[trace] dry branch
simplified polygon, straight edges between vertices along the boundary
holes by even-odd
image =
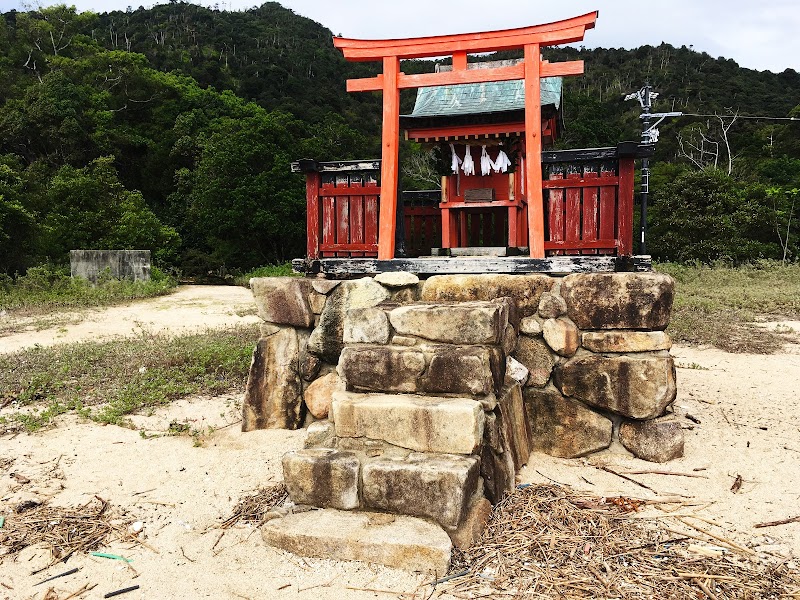
[[[84,552],[94,550],[104,545],[112,539],[121,539],[126,538],[139,544],[139,540],[127,532],[127,523],[113,524],[114,514],[108,502],[97,497],[86,504],[75,508],[57,507],[41,504],[17,514],[10,515],[5,526],[0,532],[0,546],[5,547],[9,554],[14,554],[29,546],[42,543],[49,548],[52,559],[50,566],[77,552]]]
[[[284,502],[288,497],[288,493],[283,483],[279,483],[272,486],[260,489],[257,493],[241,498],[234,509],[233,513],[229,517],[224,520],[220,526],[223,529],[228,529],[240,521],[246,521],[255,522],[259,525],[265,521],[265,515],[270,511]]]
[[[800,516],[797,516],[788,518],[774,521],[759,523],[754,525],[754,528],[760,528],[777,526],[796,522],[800,522]]]
[[[776,566],[749,554],[743,556],[727,552],[714,556],[700,556],[689,551],[691,535],[673,538],[665,527],[631,517],[630,513],[644,505],[631,499],[590,497],[564,486],[536,484],[510,494],[496,506],[482,539],[466,553],[454,553],[451,574],[468,570],[468,574],[438,586],[436,590],[462,598],[496,597],[555,598],[624,598],[628,600],[659,598],[696,599],[702,597],[732,599],[782,597],[792,594],[800,584],[800,574],[783,563]]]

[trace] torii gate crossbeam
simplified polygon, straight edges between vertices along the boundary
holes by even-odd
[[[526,154],[524,178],[528,207],[528,223],[530,256],[544,259],[544,209],[542,192],[540,78],[546,77],[583,74],[583,61],[549,63],[541,61],[541,47],[582,41],[586,30],[595,27],[598,11],[576,17],[551,23],[521,28],[474,33],[415,38],[379,40],[362,40],[334,37],[334,46],[342,51],[348,61],[383,61],[383,73],[373,78],[347,80],[347,91],[383,91],[383,99],[381,190],[378,243],[378,258],[385,261],[394,258],[395,246],[398,170],[399,122],[399,89],[525,79],[525,136]],[[516,66],[469,70],[467,66],[467,54],[522,49],[525,60]],[[400,59],[452,55],[453,71],[408,76],[400,71]]]

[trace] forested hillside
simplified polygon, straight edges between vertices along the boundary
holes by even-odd
[[[160,264],[191,274],[220,268],[243,269],[304,254],[304,199],[302,178],[289,174],[289,161],[302,156],[329,160],[378,156],[381,106],[379,94],[346,94],[344,79],[378,73],[379,64],[347,63],[333,47],[330,30],[273,2],[242,12],[218,11],[178,1],[157,7],[96,15],[60,6],[5,14],[0,21],[0,240],[0,271],[10,275],[42,262],[64,263],[69,248],[132,247],[153,249]],[[547,59],[564,60],[579,57],[586,61],[586,76],[568,79],[565,92],[563,147],[603,146],[639,137],[638,105],[622,99],[648,79],[661,94],[654,108],[712,116],[675,119],[662,124],[654,175],[651,249],[659,258],[697,260],[797,257],[800,204],[800,122],[745,120],[741,115],[800,116],[800,75],[791,69],[779,74],[742,69],[732,61],[664,44],[630,51],[614,49],[547,49]],[[428,60],[403,63],[407,73],[433,70]],[[411,110],[413,92],[402,96],[403,110]],[[422,150],[407,144],[403,155]]]

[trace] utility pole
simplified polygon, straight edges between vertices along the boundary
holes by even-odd
[[[682,116],[683,112],[651,113],[652,101],[658,97],[658,93],[653,92],[648,81],[639,91],[626,95],[625,100],[635,99],[639,101],[642,110],[640,117],[642,122],[641,145],[653,145],[658,141],[659,132],[656,126],[668,117]],[[646,255],[646,240],[647,210],[649,190],[650,162],[648,156],[642,156],[641,185],[640,198],[641,200],[639,254]],[[651,119],[657,118],[656,122],[651,125]]]

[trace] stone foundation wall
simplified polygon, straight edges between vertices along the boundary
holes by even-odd
[[[311,506],[322,510],[296,513],[270,521],[261,530],[267,543],[304,555],[365,560],[408,569],[419,569],[418,556],[427,556],[427,568],[443,575],[449,564],[452,546],[465,550],[480,537],[494,504],[515,487],[517,474],[536,449],[556,456],[577,457],[609,447],[615,435],[636,456],[660,462],[683,454],[682,429],[664,414],[676,395],[674,366],[665,329],[672,305],[673,281],[667,276],[650,273],[586,274],[557,278],[544,275],[435,276],[423,282],[410,273],[385,273],[375,277],[341,282],[291,278],[253,279],[251,284],[264,325],[254,356],[244,403],[243,429],[308,426],[305,448],[283,455],[283,478],[294,507]]]
[[[254,354],[243,407],[243,430],[309,427],[310,446],[323,445],[378,455],[402,456],[413,451],[453,452],[453,448],[437,449],[412,441],[414,431],[378,431],[384,410],[418,419],[412,406],[387,406],[393,402],[415,397],[447,399],[441,411],[457,396],[481,403],[483,415],[481,429],[485,439],[461,454],[480,456],[487,497],[493,500],[513,483],[513,473],[527,461],[530,449],[561,457],[578,457],[607,448],[616,437],[635,456],[660,463],[683,455],[682,430],[666,413],[676,394],[675,369],[666,332],[673,299],[673,280],[667,275],[652,273],[575,274],[560,278],[547,275],[440,275],[421,281],[411,273],[385,273],[372,278],[342,281],[295,278],[256,278],[250,282],[264,325]],[[338,429],[332,403],[366,429],[343,435]]]

